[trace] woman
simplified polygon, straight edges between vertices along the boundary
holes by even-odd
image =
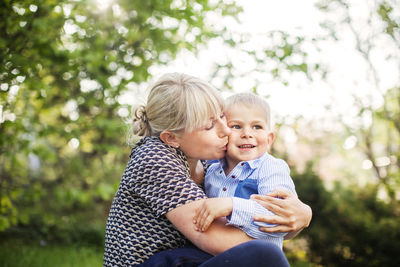
[[[172,262],[158,261],[166,258],[174,260],[184,255],[185,265],[180,266],[218,266],[221,261],[239,263],[238,255],[251,266],[262,266],[261,263],[275,262],[277,266],[287,266],[287,262],[282,252],[258,240],[253,240],[239,229],[226,225],[224,220],[216,220],[205,233],[196,231],[192,221],[196,210],[206,196],[200,186],[204,177],[205,167],[204,160],[214,159],[224,157],[229,133],[223,113],[223,102],[215,89],[203,81],[185,74],[167,74],[160,78],[152,88],[148,97],[147,105],[136,110],[132,133],[143,137],[134,147],[111,208],[106,229],[106,239],[104,259],[104,266],[129,266],[143,264],[150,266],[169,266]],[[264,196],[256,199],[279,216],[267,217],[260,217],[261,221],[282,224],[272,229],[263,229],[270,232],[292,231],[294,235],[308,224],[311,219],[310,208],[286,192],[276,192],[282,199]],[[180,248],[190,242],[203,251],[193,247]],[[252,253],[234,253],[244,249]],[[254,259],[258,260],[261,264],[255,263]]]

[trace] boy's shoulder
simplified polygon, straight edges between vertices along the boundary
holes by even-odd
[[[284,160],[280,158],[277,158],[273,156],[268,153],[265,153],[260,159],[261,161],[261,165],[260,163],[259,168],[264,168],[262,169],[269,168],[289,168],[287,162]]]

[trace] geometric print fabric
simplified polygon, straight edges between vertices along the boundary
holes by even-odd
[[[103,266],[130,266],[142,263],[152,255],[163,250],[181,247],[188,241],[166,218],[165,213],[181,205],[206,197],[202,189],[191,180],[186,156],[181,151],[168,146],[157,137],[143,137],[132,150],[128,164],[122,176],[120,184],[113,200],[106,226],[105,249]]]

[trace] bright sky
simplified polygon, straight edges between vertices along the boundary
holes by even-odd
[[[281,117],[287,118],[301,116],[310,121],[318,121],[319,125],[326,130],[333,129],[335,125],[330,118],[336,117],[340,114],[352,125],[354,120],[359,122],[357,116],[358,109],[354,108],[354,96],[377,107],[381,104],[381,98],[377,96],[376,92],[368,75],[365,62],[360,55],[355,52],[354,45],[354,40],[348,30],[339,33],[342,40],[338,42],[327,42],[321,44],[322,52],[310,54],[309,60],[317,62],[322,60],[329,68],[329,75],[327,81],[314,80],[310,82],[300,74],[289,76],[289,86],[285,87],[281,83],[272,81],[268,78],[259,88],[259,94],[268,96],[272,110]],[[253,38],[249,45],[256,47],[263,40],[260,36],[272,30],[281,30],[293,35],[313,37],[323,32],[319,24],[324,18],[324,14],[318,11],[314,6],[316,0],[310,1],[282,0],[278,1],[254,1],[238,0],[238,3],[244,7],[244,12],[240,17],[242,24],[236,25],[229,20],[223,21],[219,18],[211,18],[214,23],[225,24],[234,32],[242,32],[252,34]],[[208,80],[210,79],[213,61],[224,62],[228,58],[232,59],[237,65],[237,72],[251,72],[252,64],[246,61],[245,57],[237,52],[222,47],[218,40],[211,43],[208,48],[200,52],[197,57],[190,53],[183,51],[174,62],[165,67],[155,67],[150,70],[156,77],[165,72],[184,72]],[[382,87],[387,88],[399,82],[399,73],[398,66],[387,64],[378,51],[375,55],[376,62],[382,65]],[[250,73],[247,77],[235,79],[233,86],[233,92],[250,91],[255,78],[264,79]],[[367,6],[372,1],[365,1],[352,10],[353,17],[361,21],[369,15]],[[220,89],[218,79],[211,81],[213,85]],[[371,122],[369,118],[365,118],[362,123],[367,124]],[[325,106],[331,106],[332,110],[327,112]],[[224,96],[233,93],[224,91]]]
[[[343,122],[353,127],[357,128],[363,125],[370,125],[372,121],[368,113],[360,119],[358,115],[359,109],[355,106],[355,101],[361,101],[365,105],[371,105],[378,108],[382,103],[381,92],[399,84],[400,80],[398,47],[391,47],[389,41],[376,39],[375,49],[371,56],[380,78],[380,89],[375,87],[365,61],[355,49],[355,40],[350,29],[336,25],[340,29],[337,33],[340,39],[338,42],[328,41],[319,43],[320,53],[309,43],[307,49],[309,54],[308,62],[321,62],[328,66],[328,77],[325,81],[314,78],[312,82],[308,80],[301,74],[287,74],[289,85],[285,86],[279,82],[272,80],[268,73],[261,74],[252,72],[254,65],[242,54],[238,50],[225,48],[218,40],[212,42],[196,56],[186,51],[182,51],[176,60],[165,66],[153,67],[149,70],[156,78],[167,72],[184,72],[208,80],[219,89],[222,89],[225,96],[235,92],[250,91],[256,78],[264,82],[256,89],[260,95],[267,96],[275,118],[285,118],[285,120],[301,116],[318,129],[334,132],[342,130],[341,126]],[[213,25],[226,25],[231,32],[252,34],[248,46],[256,49],[269,40],[265,38],[266,33],[276,30],[283,31],[291,35],[305,36],[311,38],[326,32],[318,25],[328,17],[314,6],[317,0],[304,1],[292,0],[281,0],[277,1],[267,0],[258,1],[238,0],[236,1],[245,8],[240,17],[241,23],[238,25],[231,21],[216,17],[211,18]],[[381,22],[372,20],[372,26],[365,24],[370,15],[370,10],[376,10],[376,1],[372,0],[350,1],[352,7],[350,11],[356,28],[364,35],[371,34],[375,30],[381,30]],[[221,81],[217,79],[210,81],[213,63],[224,63],[230,58],[235,65],[235,70],[239,73],[249,73],[245,76],[235,79],[233,83],[233,92],[224,90]],[[132,85],[129,97],[121,97],[120,102],[126,102],[133,99],[137,102],[144,102],[147,84],[138,85]],[[282,127],[279,134],[288,144],[295,144],[297,137],[292,127]],[[349,136],[343,144],[343,148],[350,149],[354,147],[357,141],[356,136]],[[342,168],[331,163],[343,162],[337,159],[333,160],[328,157],[326,166],[320,168],[325,170]],[[370,169],[372,165],[369,160],[363,160],[361,168]],[[340,17],[340,10],[336,11],[330,17],[336,22]],[[385,59],[388,55],[394,56],[395,60],[391,62]],[[121,108],[121,115],[128,115],[128,110]],[[389,158],[383,157],[387,166]],[[294,150],[295,146],[291,145],[287,147]],[[329,178],[329,173],[323,175]],[[328,105],[331,109],[327,110]]]

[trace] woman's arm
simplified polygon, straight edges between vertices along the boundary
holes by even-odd
[[[206,232],[200,232],[195,230],[195,224],[193,224],[193,219],[196,214],[196,210],[199,209],[202,204],[203,200],[199,200],[178,207],[166,213],[167,219],[184,235],[194,244],[200,249],[213,255],[216,255],[224,251],[241,243],[252,240],[252,238],[248,236],[241,230],[232,226],[225,225],[226,221],[225,219],[221,218],[216,219],[211,225]]]
[[[309,226],[312,216],[312,211],[310,207],[302,202],[292,193],[288,190],[280,189],[266,195],[252,195],[251,198],[275,214],[274,216],[260,215],[255,216],[254,220],[278,225],[274,227],[260,227],[260,230],[268,233],[283,232],[289,232],[285,237],[286,240],[294,237],[303,229]]]

